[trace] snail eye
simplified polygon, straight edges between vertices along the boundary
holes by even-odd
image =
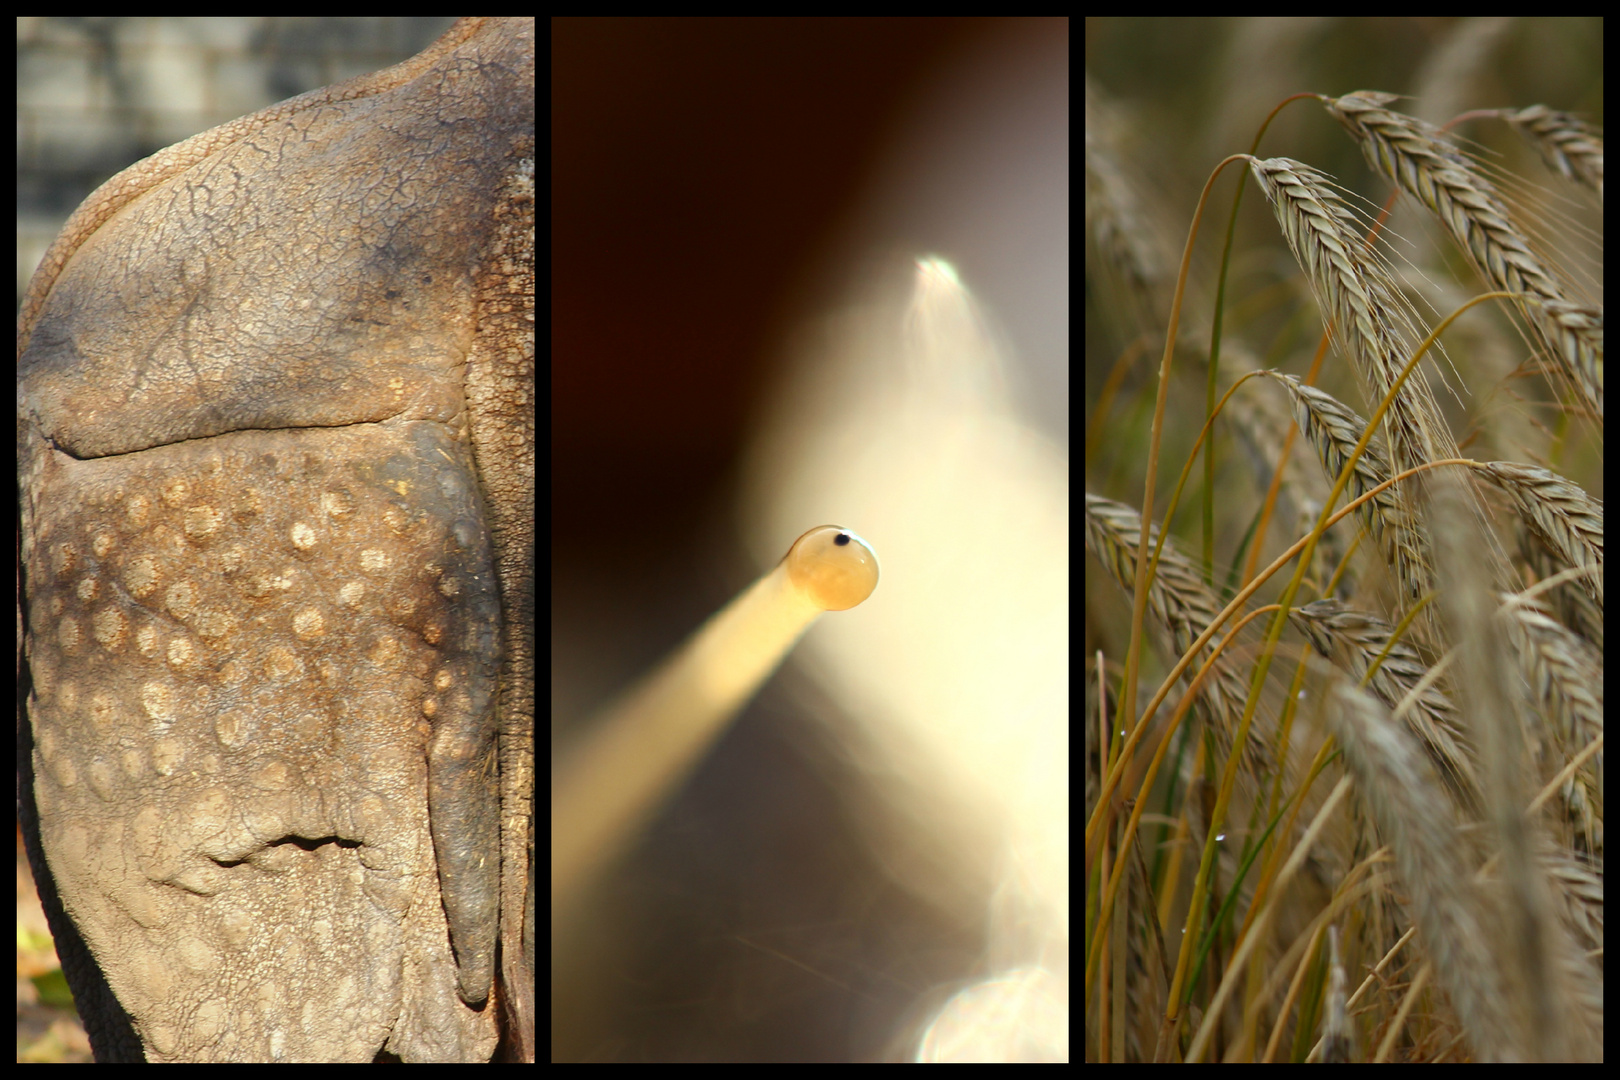
[[[870,545],[855,533],[837,526],[826,525],[811,529],[796,541],[784,559],[789,581],[822,609],[836,611],[854,607],[866,599],[875,589],[879,575],[878,561]]]

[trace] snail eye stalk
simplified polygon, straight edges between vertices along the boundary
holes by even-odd
[[[553,769],[551,819],[553,920],[577,898],[593,876],[630,842],[637,829],[688,773],[708,747],[823,612],[847,610],[863,602],[877,586],[880,566],[870,544],[848,529],[829,525],[810,529],[795,542],[780,563],[715,614],[654,672],[587,724],[582,740]]]
[[[876,587],[879,571],[875,554],[867,543],[849,530],[833,526],[821,526],[806,533],[792,546],[782,563],[792,584],[801,591],[823,610],[842,611],[856,606],[866,599]]]

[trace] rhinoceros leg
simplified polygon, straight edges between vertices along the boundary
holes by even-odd
[[[155,1054],[243,1059],[370,1058],[403,1010],[444,1033],[454,1028],[456,972],[441,948],[453,895],[483,905],[484,935],[467,948],[487,987],[493,958],[498,846],[494,703],[502,621],[487,530],[468,454],[435,425],[416,422],[314,431],[237,433],[84,463],[43,446],[32,456],[27,512],[35,772],[44,843],[68,907]],[[438,862],[426,827],[435,797],[445,818]],[[439,870],[454,884],[440,906]],[[458,1038],[478,1038],[474,1022]]]
[[[505,1034],[505,1056],[532,1057],[533,391],[533,19],[466,19],[409,63],[284,103],[169,149],[118,176],[82,206],[35,275],[20,319],[18,437],[32,772],[42,876],[88,950],[88,973],[68,970],[101,1054],[164,1060],[487,1060]]]

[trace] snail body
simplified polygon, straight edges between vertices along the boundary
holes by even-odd
[[[554,768],[551,806],[553,910],[577,897],[596,869],[607,863],[690,769],[823,612],[849,609],[863,602],[876,587],[880,569],[871,545],[850,530],[826,524],[801,535],[778,564],[713,616],[651,675],[587,725],[585,738]]]

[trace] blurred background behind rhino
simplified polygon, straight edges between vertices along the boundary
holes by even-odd
[[[869,1060],[941,1057],[1065,1060],[1067,1003],[1067,642],[1068,78],[1067,21],[567,21],[553,22],[552,741],[659,658],[813,525],[836,521],[868,536],[883,562],[883,583],[864,607],[827,618],[592,898],[594,918],[552,942],[553,1060]],[[930,1019],[949,1016],[920,1050]]]

